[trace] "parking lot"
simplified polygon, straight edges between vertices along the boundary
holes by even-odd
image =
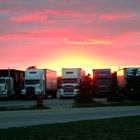
[[[43,101],[44,105],[50,107],[51,109],[56,108],[71,108],[74,101],[73,99],[44,99]],[[36,100],[12,100],[8,101],[0,101],[0,107],[28,107],[36,105]]]
[[[73,102],[74,104],[74,99],[70,98],[61,99],[55,98],[57,99],[48,98],[50,99],[44,99],[43,102],[44,105],[51,108],[51,109],[55,109],[68,108],[72,108]],[[20,108],[24,107],[24,108],[28,107],[35,106],[37,102],[36,100],[8,100],[10,101],[6,100],[8,101],[0,101],[0,107],[9,107]],[[107,99],[105,98],[98,98],[94,99],[96,102],[100,102],[105,103],[107,102]]]

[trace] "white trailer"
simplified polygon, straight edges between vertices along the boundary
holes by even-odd
[[[13,94],[15,93],[14,90],[14,85],[13,78],[11,77],[0,77],[0,99],[7,99],[15,95]]]
[[[85,75],[86,77],[85,71],[80,68],[63,68],[62,70],[62,74],[61,87],[62,88],[58,89],[57,94],[59,98],[64,97],[73,97],[78,94],[79,94],[79,87],[80,83],[82,83],[85,79]]]
[[[25,81],[24,86],[25,84],[24,90],[22,90],[22,97],[30,98],[34,98],[38,95],[49,96],[47,95],[52,95],[52,97],[56,97],[57,85],[57,75],[56,71],[54,71],[47,69],[27,69],[25,72]]]

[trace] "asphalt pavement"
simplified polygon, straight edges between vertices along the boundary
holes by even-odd
[[[88,108],[65,108],[61,109],[43,110],[39,110],[13,111],[6,111],[0,112],[0,128],[22,127],[30,126],[32,125],[45,124],[59,123],[70,122],[72,122],[84,120],[90,120],[107,118],[118,117],[127,116],[140,115],[140,106],[132,106],[130,107],[106,107]]]
[[[50,107],[51,109],[55,109],[58,108],[56,109],[63,108],[71,108],[74,101],[73,99],[44,99],[43,101],[44,105]],[[13,108],[19,107],[23,108],[21,107],[28,107],[35,106],[36,104],[36,100],[13,100],[9,101],[0,101],[0,107],[13,107]]]

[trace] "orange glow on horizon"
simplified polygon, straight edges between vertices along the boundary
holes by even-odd
[[[38,68],[46,68],[51,69],[57,71],[57,76],[61,76],[62,74],[62,68],[83,68],[81,69],[85,70],[86,74],[90,74],[92,78],[93,75],[92,70],[92,69],[99,68],[103,69],[106,68],[110,68],[112,72],[118,70],[119,68],[120,67],[110,66],[110,67],[108,66],[100,60],[96,58],[95,60],[89,58],[91,57],[85,57],[87,58],[80,56],[66,56],[62,57],[58,59],[52,61],[48,63],[47,62],[47,66],[45,63],[40,63],[38,64]]]

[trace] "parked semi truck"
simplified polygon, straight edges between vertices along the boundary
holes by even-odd
[[[21,93],[21,89],[24,79],[24,71],[12,69],[1,69],[0,72],[0,98],[20,98]]]
[[[58,89],[57,93],[59,98],[66,97],[73,97],[78,94],[79,94],[79,87],[80,83],[82,83],[85,79],[85,77],[86,75],[84,70],[80,68],[63,68],[62,70],[62,74],[61,85],[60,89]]]
[[[22,97],[25,98],[36,98],[38,94],[39,95],[43,95],[44,97],[48,97],[46,96],[51,95],[52,97],[56,97],[57,85],[57,75],[56,71],[54,71],[47,69],[40,69],[30,68],[32,69],[27,69],[25,72],[25,76],[24,89],[22,91]]]
[[[117,71],[117,75],[118,85],[120,90],[123,90],[123,92],[127,92],[131,93],[129,92],[135,92],[133,91],[137,89],[136,88],[140,87],[140,67],[136,67],[134,68],[123,68],[118,70],[120,71]]]
[[[94,94],[93,92],[94,95],[99,97],[103,97],[107,96],[107,93],[109,93],[111,88],[111,76],[112,78],[111,73],[111,69],[93,69],[93,90]]]

